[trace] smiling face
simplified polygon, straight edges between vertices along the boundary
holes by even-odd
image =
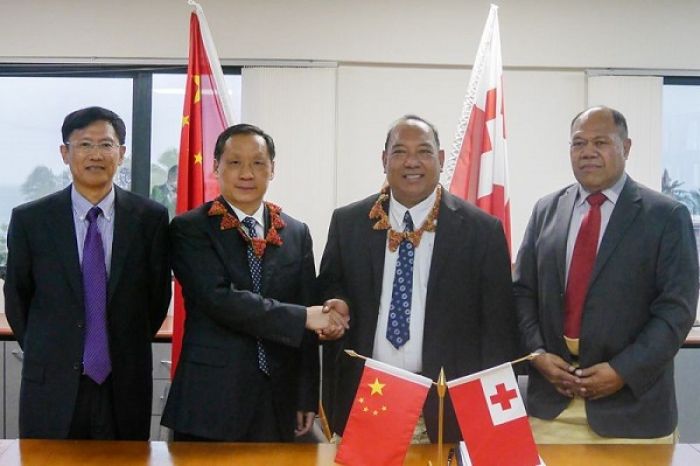
[[[264,137],[255,134],[237,134],[227,139],[219,161],[215,161],[214,169],[219,183],[220,192],[226,200],[249,215],[255,213],[260,206],[269,184],[274,175],[274,163],[270,158]]]
[[[571,139],[570,158],[574,175],[577,180],[586,191],[593,193],[609,188],[622,176],[631,145],[631,140],[621,135],[609,109],[601,108],[594,108],[583,113],[574,123],[571,129]]]
[[[69,166],[73,179],[73,183],[77,191],[87,199],[96,204],[111,190],[113,177],[123,161],[126,148],[120,144],[118,137],[112,125],[108,121],[98,120],[83,128],[74,130],[70,135],[66,144],[61,145],[60,149],[64,163]]]
[[[409,119],[400,121],[391,131],[387,146],[382,157],[384,168],[392,195],[399,203],[409,208],[426,199],[434,190],[437,185],[444,160],[444,152],[437,147],[435,138],[429,126],[421,121]]]

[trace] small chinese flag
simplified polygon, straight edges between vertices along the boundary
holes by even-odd
[[[540,466],[540,460],[514,373],[510,362],[448,382],[449,392],[463,437],[465,441],[472,466]]]
[[[401,466],[432,381],[427,378],[371,359],[367,359],[340,446],[335,459],[337,463],[350,466]]]
[[[201,8],[197,4],[196,11],[191,13],[190,24],[190,39],[189,60],[184,102],[179,155],[176,213],[180,214],[196,207],[218,195],[218,184],[213,170],[214,146],[219,134],[227,127],[231,120],[227,110],[230,106],[228,95],[224,86],[222,70]],[[171,375],[174,375],[178,363],[184,329],[185,313],[184,304],[179,283],[175,283],[172,349],[172,364]]]

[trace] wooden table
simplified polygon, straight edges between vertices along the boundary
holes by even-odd
[[[39,440],[0,440],[0,466],[65,466],[69,465],[130,466],[249,466],[270,465],[279,466],[334,465],[335,446],[328,444],[215,444],[143,442],[61,441]],[[539,447],[540,453],[548,466],[685,466],[700,465],[700,445],[543,445]],[[417,445],[410,448],[405,462],[406,466],[426,466],[429,459],[435,464],[437,449],[435,445]]]

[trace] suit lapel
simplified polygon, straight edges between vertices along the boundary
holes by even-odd
[[[115,205],[114,203],[115,214],[110,271],[108,287],[108,299],[107,304],[109,305],[116,289],[124,268],[130,247],[134,239],[133,238],[138,229],[140,223],[133,213],[133,205],[122,189],[115,185]]]
[[[46,211],[47,227],[46,231],[52,232],[50,235],[54,243],[56,252],[65,270],[67,279],[76,296],[82,307],[83,297],[82,274],[79,261],[75,228],[73,217],[71,198],[71,187],[70,185],[55,198],[54,205]]]
[[[237,288],[251,290],[252,284],[247,257],[247,245],[236,228],[223,230],[220,228],[222,217],[221,215],[207,217],[208,230],[214,246],[232,281],[235,283]],[[217,200],[222,203],[231,214],[235,216],[235,214],[223,197],[220,196]],[[211,204],[208,204],[204,212],[206,216]]]
[[[437,301],[440,298],[432,292],[441,279],[441,275],[447,270],[452,268],[444,266],[450,261],[450,257],[454,254],[454,247],[461,242],[466,228],[463,217],[457,214],[455,205],[446,190],[443,190],[442,198],[438,215],[437,227],[431,260],[427,289],[425,316],[425,321],[429,322],[432,312],[437,312],[441,307]]]
[[[640,204],[641,198],[636,184],[629,176],[617,201],[612,213],[606,229],[604,233],[594,266],[589,287],[590,288],[623,237],[626,231],[638,214],[641,208]]]
[[[369,210],[361,221],[366,224],[370,232],[368,238],[370,259],[371,263],[372,283],[373,287],[372,292],[373,303],[373,308],[378,311],[380,303],[384,272],[384,264],[387,245],[387,230],[374,230],[373,226],[376,222],[376,220],[369,219]]]
[[[573,185],[561,196],[556,209],[556,217],[553,222],[553,232],[551,240],[555,251],[560,287],[563,293],[565,289],[566,265],[566,255],[568,234],[570,223],[577,194],[577,185]]]

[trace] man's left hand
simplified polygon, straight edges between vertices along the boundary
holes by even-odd
[[[624,381],[616,371],[607,362],[596,364],[590,367],[577,369],[574,373],[578,379],[575,384],[577,394],[581,397],[594,400],[614,394],[624,386]]]
[[[312,426],[315,419],[315,412],[309,412],[297,411],[296,417],[297,421],[295,430],[294,432],[296,437],[302,436],[310,431]]]

